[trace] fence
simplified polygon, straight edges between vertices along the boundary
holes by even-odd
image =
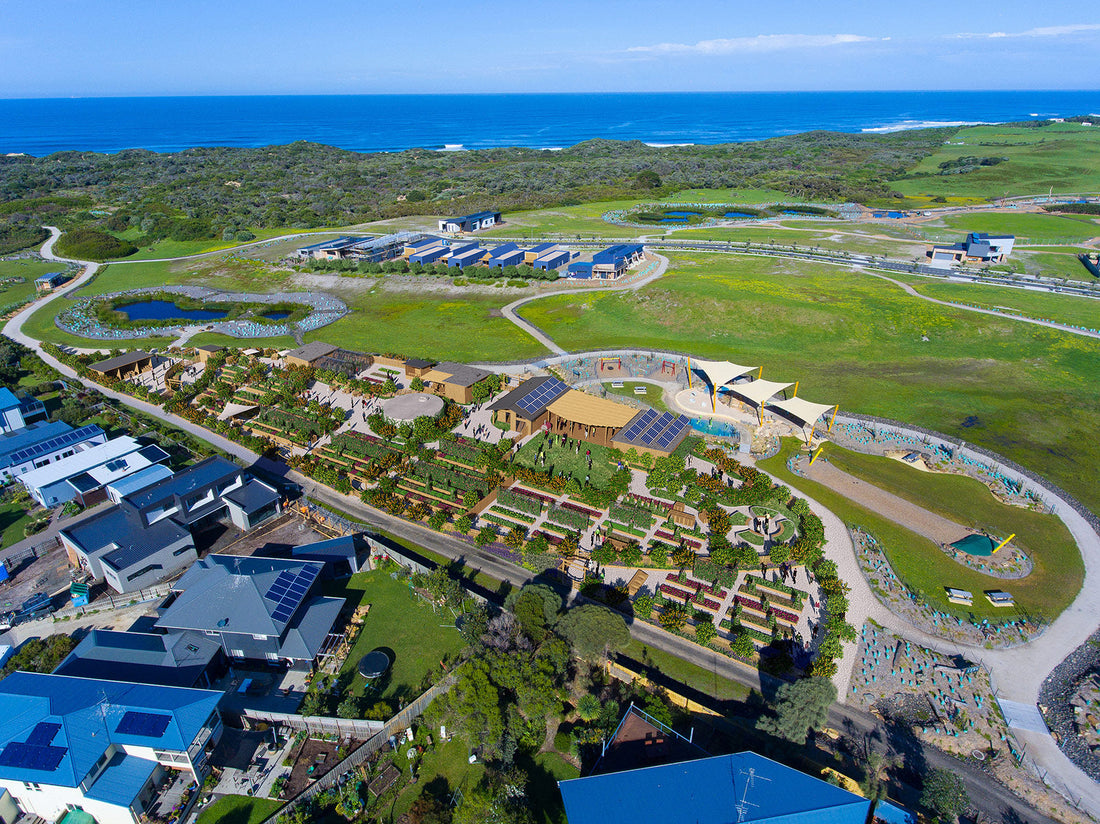
[[[383,727],[316,781],[259,824],[273,824],[296,807],[337,784],[341,776],[363,763],[382,748],[398,731],[408,728],[413,720],[421,715],[434,698],[448,691],[456,681],[456,676],[452,674],[433,686],[387,722]]]
[[[3,560],[3,564],[7,567],[9,571],[16,568],[26,560],[33,561],[60,545],[61,542],[59,537],[55,536],[41,543],[16,551]]]
[[[372,736],[385,726],[384,722],[375,720],[342,718],[322,716],[307,716],[269,711],[252,708],[243,708],[240,715],[250,720],[283,725],[297,731],[303,730],[312,735],[334,735],[339,738]]]
[[[140,603],[166,597],[172,590],[172,583],[166,583],[129,593],[103,596],[87,606],[62,608],[52,613],[52,619],[56,621],[64,618],[72,618],[108,610],[118,609]]]

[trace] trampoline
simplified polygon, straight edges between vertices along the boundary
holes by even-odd
[[[391,661],[389,655],[380,649],[375,649],[370,652],[360,660],[357,667],[358,671],[363,677],[369,681],[380,677],[386,673],[391,665]]]
[[[997,545],[992,539],[985,535],[976,534],[972,534],[950,544],[953,548],[973,556],[984,557],[992,555],[994,549]]]

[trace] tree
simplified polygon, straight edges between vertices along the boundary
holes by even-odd
[[[652,170],[644,170],[637,175],[635,182],[635,188],[642,189],[648,189],[659,188],[662,184],[661,179],[657,173]]]
[[[408,813],[411,824],[451,824],[452,814],[450,807],[437,797],[425,789],[409,809]]]
[[[546,585],[528,585],[521,590],[510,607],[522,630],[532,641],[539,643],[547,636],[550,626],[555,623],[562,604],[562,598]]]
[[[815,676],[782,685],[777,692],[774,716],[762,716],[757,723],[757,728],[765,732],[796,744],[804,744],[809,730],[825,726],[828,708],[837,698],[836,686],[827,678]]]
[[[954,820],[970,806],[970,799],[960,777],[956,774],[947,770],[931,769],[924,779],[920,800],[921,806],[939,817]]]
[[[486,546],[496,541],[498,536],[494,526],[484,526],[478,533],[475,539],[475,544],[478,546]]]
[[[755,646],[747,632],[740,632],[731,643],[731,652],[737,657],[744,660],[750,660],[755,652]]]
[[[416,392],[423,392],[425,388],[423,380],[419,377],[413,377],[410,383],[410,389]]]
[[[454,524],[457,531],[464,534],[470,530],[472,526],[472,520],[469,515],[463,515],[455,520]]]
[[[700,644],[707,645],[717,636],[717,631],[713,623],[709,620],[705,620],[698,623],[695,628],[696,638]]]
[[[591,553],[593,560],[602,565],[606,566],[615,562],[617,554],[613,544],[609,540],[595,549]]]
[[[599,717],[602,708],[599,700],[596,696],[589,694],[582,695],[577,703],[576,708],[578,716],[585,722],[590,722]]]
[[[677,632],[683,629],[686,624],[688,617],[687,609],[681,604],[668,603],[661,611],[658,619],[661,626],[670,631]]]
[[[580,606],[568,611],[558,624],[558,631],[573,647],[581,657],[589,661],[597,661],[605,655],[605,651],[622,649],[629,642],[630,636],[624,620],[620,615],[604,607],[589,604]]]

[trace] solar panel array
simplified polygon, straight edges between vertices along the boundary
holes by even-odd
[[[311,566],[307,566],[296,572],[283,570],[272,584],[265,596],[269,600],[277,604],[272,612],[272,618],[278,622],[287,622],[317,576],[318,568]]]
[[[0,753],[0,767],[9,767],[51,772],[57,769],[67,750],[65,747],[41,746],[19,742],[9,742]]]
[[[26,743],[29,745],[42,747],[49,746],[60,729],[62,725],[55,723],[41,722],[36,725],[28,737]]]
[[[677,415],[667,412],[659,414],[651,408],[639,416],[616,436],[616,440],[628,442],[637,445],[666,450],[681,436],[690,424],[690,420],[684,415]]]
[[[116,733],[155,738],[160,738],[166,730],[171,719],[169,715],[131,711],[126,711],[115,730]]]
[[[534,416],[538,414],[555,400],[567,391],[570,387],[554,377],[544,382],[531,392],[516,402],[516,406],[529,415]]]
[[[97,432],[100,427],[89,425],[55,437],[44,442],[13,452],[10,458],[13,464],[18,464],[44,453],[57,450],[67,445],[83,441]]]

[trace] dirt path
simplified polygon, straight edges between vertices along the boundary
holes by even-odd
[[[808,479],[823,484],[855,503],[873,511],[906,528],[937,543],[950,543],[970,534],[972,530],[840,470],[830,463],[823,460],[816,462],[805,470]]]

